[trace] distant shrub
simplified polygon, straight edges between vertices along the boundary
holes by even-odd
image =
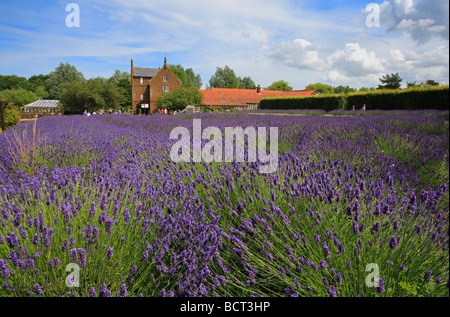
[[[415,110],[428,109],[445,110],[448,108],[449,98],[449,86],[442,86],[440,87],[414,88],[402,90],[378,90],[367,92],[361,92],[349,93],[347,96],[347,103],[346,110],[350,110],[354,104],[357,109],[361,108],[365,103],[368,110]]]
[[[5,128],[7,129],[12,127],[18,124],[20,120],[20,113],[18,109],[13,103],[9,103],[8,105],[4,106],[4,114]]]
[[[271,97],[262,99],[260,103],[260,109],[321,109],[326,111],[341,110],[352,110],[353,106],[357,109],[361,109],[365,103],[367,110],[417,110],[426,109],[447,110],[449,101],[449,86],[439,86],[437,87],[413,88],[402,90],[377,90],[366,92],[353,92],[346,95],[333,95],[305,97]]]
[[[322,96],[318,96],[306,97],[270,97],[262,99],[260,103],[260,109],[282,109],[286,110],[291,109],[313,109],[329,111],[340,109],[345,106],[346,102],[344,95],[330,95]]]

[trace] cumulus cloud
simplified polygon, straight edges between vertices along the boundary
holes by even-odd
[[[312,43],[304,39],[296,39],[292,41],[284,41],[278,44],[264,47],[265,56],[278,61],[288,66],[304,69],[321,70],[326,67],[326,61],[320,59],[318,51]]]
[[[328,57],[328,62],[334,67],[342,71],[349,76],[364,76],[370,74],[377,74],[386,70],[383,64],[383,60],[379,59],[374,52],[368,52],[365,48],[361,48],[358,43],[346,43],[344,50],[338,50]]]
[[[390,0],[383,2],[380,6],[380,12],[381,26],[386,28],[387,32],[396,32],[403,31],[409,34],[413,40],[420,44],[428,43],[435,35],[448,40],[449,34],[449,22],[448,18],[449,10],[449,2],[441,0]]]

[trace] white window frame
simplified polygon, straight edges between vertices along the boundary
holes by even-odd
[[[163,77],[163,81],[166,82],[168,82],[168,75],[164,75]]]
[[[163,92],[169,92],[170,88],[169,90],[169,86],[163,86],[162,88]]]
[[[143,77],[140,77],[140,84],[143,84],[144,82],[144,81]]]
[[[141,95],[141,101],[145,100],[144,99],[144,95]]]

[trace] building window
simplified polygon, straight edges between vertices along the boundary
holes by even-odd
[[[169,86],[163,86],[163,92],[169,92]]]
[[[144,95],[141,95],[141,101],[145,100],[144,99]]]
[[[165,75],[163,77],[164,82],[168,82],[168,77],[169,76]]]
[[[257,109],[257,104],[247,104],[248,108],[248,110],[253,110]]]
[[[143,77],[141,77],[140,80],[140,84],[143,84]]]

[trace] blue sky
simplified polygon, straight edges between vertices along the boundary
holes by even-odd
[[[145,0],[18,1],[0,0],[0,74],[15,74],[27,77],[37,74],[48,74],[61,62],[67,62],[75,66],[88,78],[100,76],[109,78],[116,69],[129,71],[131,54],[137,67],[161,67],[166,52],[169,64],[180,64],[186,68],[193,68],[206,84],[218,67],[230,66],[241,77],[249,76],[264,88],[280,78],[287,81],[296,89],[303,89],[310,83],[321,82],[336,86],[342,84],[357,88],[378,86],[381,75],[399,72],[405,83],[430,79],[449,84],[449,4],[443,0],[392,0],[375,2],[380,13],[380,27],[370,27],[365,23],[368,14],[365,10],[370,1],[236,0]],[[66,5],[72,2],[80,7],[80,28],[66,27]]]

